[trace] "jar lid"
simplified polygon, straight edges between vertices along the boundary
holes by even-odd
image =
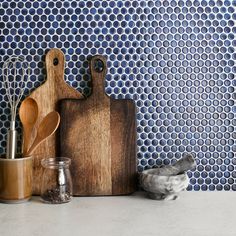
[[[47,168],[60,167],[68,167],[71,163],[71,159],[66,157],[57,157],[55,158],[48,158],[42,159],[41,163],[43,167]]]

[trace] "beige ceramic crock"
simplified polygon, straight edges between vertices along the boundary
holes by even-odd
[[[32,158],[31,156],[22,158],[10,159],[5,159],[2,155],[0,158],[0,202],[11,203],[17,203],[24,202],[30,199],[32,194]]]

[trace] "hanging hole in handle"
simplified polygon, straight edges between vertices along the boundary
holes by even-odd
[[[94,61],[94,68],[96,72],[101,73],[102,72],[104,68],[104,64],[102,60],[98,59]]]
[[[60,63],[59,62],[58,58],[54,58],[53,61],[53,65],[56,66]]]

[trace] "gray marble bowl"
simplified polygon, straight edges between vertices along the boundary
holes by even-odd
[[[174,200],[178,198],[180,192],[186,189],[189,183],[189,179],[187,173],[181,173],[177,175],[160,175],[161,169],[162,168],[154,168],[156,169],[151,169],[143,171],[140,176],[140,183],[142,188],[146,191],[148,195],[151,199],[160,200]]]

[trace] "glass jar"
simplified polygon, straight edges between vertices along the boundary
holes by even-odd
[[[58,157],[60,158],[52,158],[44,159],[40,162],[44,168],[42,181],[41,192],[41,197],[44,202],[54,204],[58,204],[65,203],[71,201],[72,197],[72,181],[69,167],[71,163],[71,159],[63,157]]]

